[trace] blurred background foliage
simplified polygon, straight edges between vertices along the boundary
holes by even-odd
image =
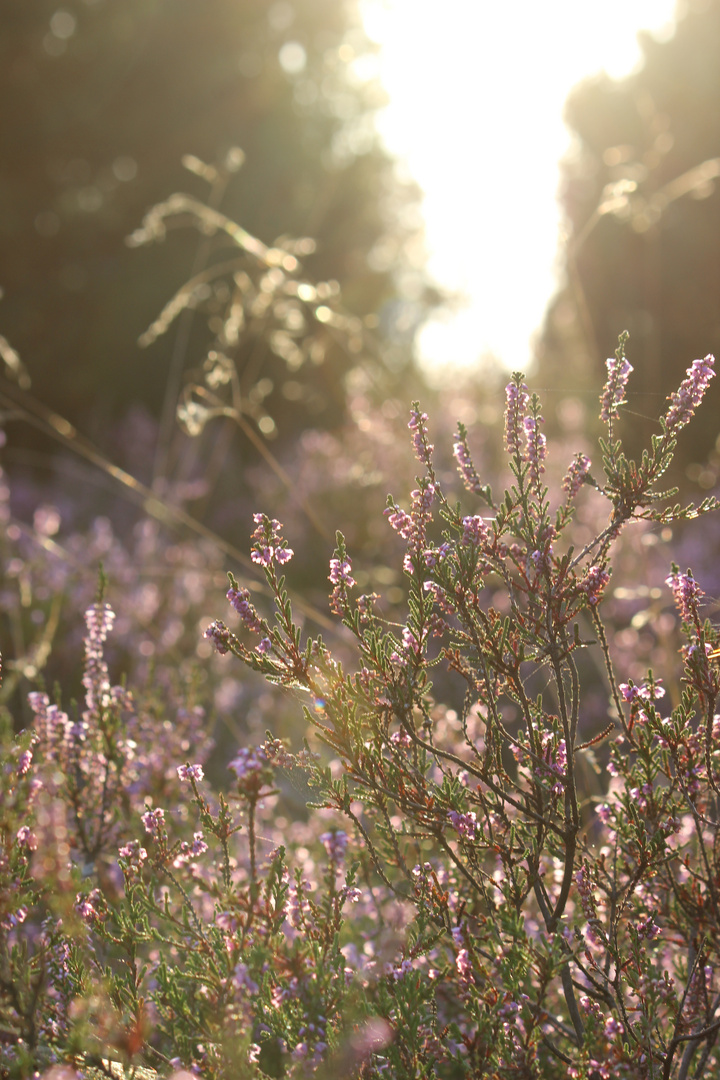
[[[630,330],[628,355],[635,369],[626,427],[628,448],[635,456],[658,428],[653,420],[693,359],[720,351],[720,119],[717,104],[720,98],[720,3],[715,0],[679,4],[676,34],[662,44],[647,34],[641,35],[644,64],[637,74],[616,82],[605,75],[585,81],[574,89],[566,105],[566,120],[574,137],[573,148],[563,166],[561,195],[568,231],[564,260],[567,283],[551,303],[539,346],[536,371],[538,385],[579,391],[595,387],[603,377],[605,358],[613,353],[620,329]],[[688,438],[680,441],[673,480],[688,479],[708,491],[718,481],[718,386],[713,386]],[[701,464],[712,454],[711,467]]]
[[[234,282],[190,298],[203,312],[141,351],[137,340],[180,287],[195,273],[239,254],[227,234],[202,238],[195,227],[169,228],[165,242],[134,251],[124,243],[150,208],[178,190],[210,202],[268,246],[279,237],[311,237],[317,243],[300,249],[307,279],[327,283],[330,296],[340,295],[351,331],[332,334],[303,348],[302,332],[274,349],[265,323],[259,335],[247,324],[231,352],[255,426],[264,419],[263,437],[292,442],[304,427],[337,428],[345,418],[345,375],[355,366],[372,361],[382,374],[384,394],[407,373],[414,332],[438,297],[424,279],[418,192],[382,149],[373,128],[373,114],[384,98],[374,75],[374,55],[353,0],[66,0],[7,0],[0,39],[0,282],[6,296],[0,308],[1,331],[26,361],[35,394],[149,482],[154,434],[148,416],[160,421],[168,388],[180,389],[184,369],[200,365],[219,330]],[[13,454],[37,457],[37,437],[18,425],[13,433]],[[255,460],[258,451],[244,439],[243,460]],[[192,216],[179,214],[171,225],[195,226]],[[203,174],[202,162],[222,167]],[[190,156],[194,176],[180,164]]]

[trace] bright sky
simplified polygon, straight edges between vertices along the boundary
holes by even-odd
[[[419,350],[431,371],[448,364],[468,366],[492,352],[510,369],[526,369],[531,353],[531,341],[557,283],[560,218],[557,197],[560,160],[571,144],[562,120],[563,103],[574,83],[603,69],[616,79],[630,73],[641,60],[636,34],[641,27],[666,40],[673,30],[674,0],[385,0],[362,0],[366,31],[381,47],[381,77],[391,102],[379,117],[378,127],[390,152],[402,159],[423,190],[429,270],[439,284],[467,295],[467,308],[445,322],[434,321],[423,332]]]

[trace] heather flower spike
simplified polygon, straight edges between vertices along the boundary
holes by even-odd
[[[713,356],[709,354],[703,359],[696,359],[687,370],[687,377],[682,383],[677,392],[670,395],[671,406],[663,419],[666,432],[671,436],[682,428],[690,421],[703,398],[708,388],[710,380],[715,376],[714,366],[715,360]]]
[[[428,415],[421,411],[418,402],[414,402],[412,407],[411,416],[408,426],[412,434],[413,445],[416,457],[419,462],[429,469],[432,467],[432,454],[434,449],[433,445],[429,442],[427,425]]]
[[[251,560],[266,569],[270,569],[275,561],[282,566],[291,559],[294,553],[292,549],[288,548],[281,534],[282,525],[279,521],[261,513],[256,513],[252,516],[256,526],[251,538],[253,543],[251,551]]]
[[[453,442],[453,453],[456,460],[457,470],[465,487],[469,492],[482,496],[488,504],[492,506],[492,496],[490,486],[482,483],[474,465],[468,444],[467,428],[462,423],[458,423],[458,430]]]
[[[614,358],[609,358],[606,362],[608,377],[601,398],[601,410],[600,417],[612,430],[612,420],[618,418],[620,405],[625,404],[625,394],[629,376],[633,369],[625,356],[625,346],[629,338],[629,332],[625,331],[619,336],[618,345]]]
[[[508,452],[516,455],[521,453],[524,445],[524,423],[530,398],[522,373],[515,372],[510,383],[506,387],[505,434],[505,445]]]
[[[357,583],[352,575],[352,564],[346,550],[344,537],[339,531],[336,535],[337,546],[329,565],[330,570],[329,579],[333,587],[329,601],[331,610],[341,617],[347,614],[348,604],[348,590]]]

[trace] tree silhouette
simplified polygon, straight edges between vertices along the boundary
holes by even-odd
[[[566,285],[549,309],[538,358],[542,381],[578,390],[597,378],[606,357],[613,353],[619,331],[630,331],[629,356],[635,369],[632,430],[628,431],[629,448],[635,453],[654,427],[644,417],[656,413],[656,401],[674,390],[692,359],[720,349],[720,199],[715,184],[720,172],[720,116],[716,107],[720,92],[720,4],[715,0],[704,0],[679,9],[676,34],[664,43],[642,34],[643,67],[637,74],[618,82],[603,76],[584,82],[570,94],[565,116],[577,142],[565,165],[561,197],[567,220]],[[694,429],[694,441],[679,445],[679,465],[700,461],[713,449],[717,435],[716,411],[709,407]],[[690,475],[706,487],[714,484],[715,472],[696,469]]]

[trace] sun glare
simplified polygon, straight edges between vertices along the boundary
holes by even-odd
[[[603,70],[616,79],[630,73],[642,60],[636,36],[641,27],[664,39],[673,32],[674,0],[555,0],[512,3],[463,0],[361,0],[367,34],[381,46],[381,76],[390,101],[377,123],[388,149],[399,158],[423,190],[429,272],[440,285],[466,297],[461,310],[427,325],[420,340],[421,358],[430,372],[477,364],[491,354],[511,369],[527,367],[546,305],[558,283],[557,260],[561,224],[557,202],[558,164],[571,142],[561,117],[566,95],[579,80]]]

